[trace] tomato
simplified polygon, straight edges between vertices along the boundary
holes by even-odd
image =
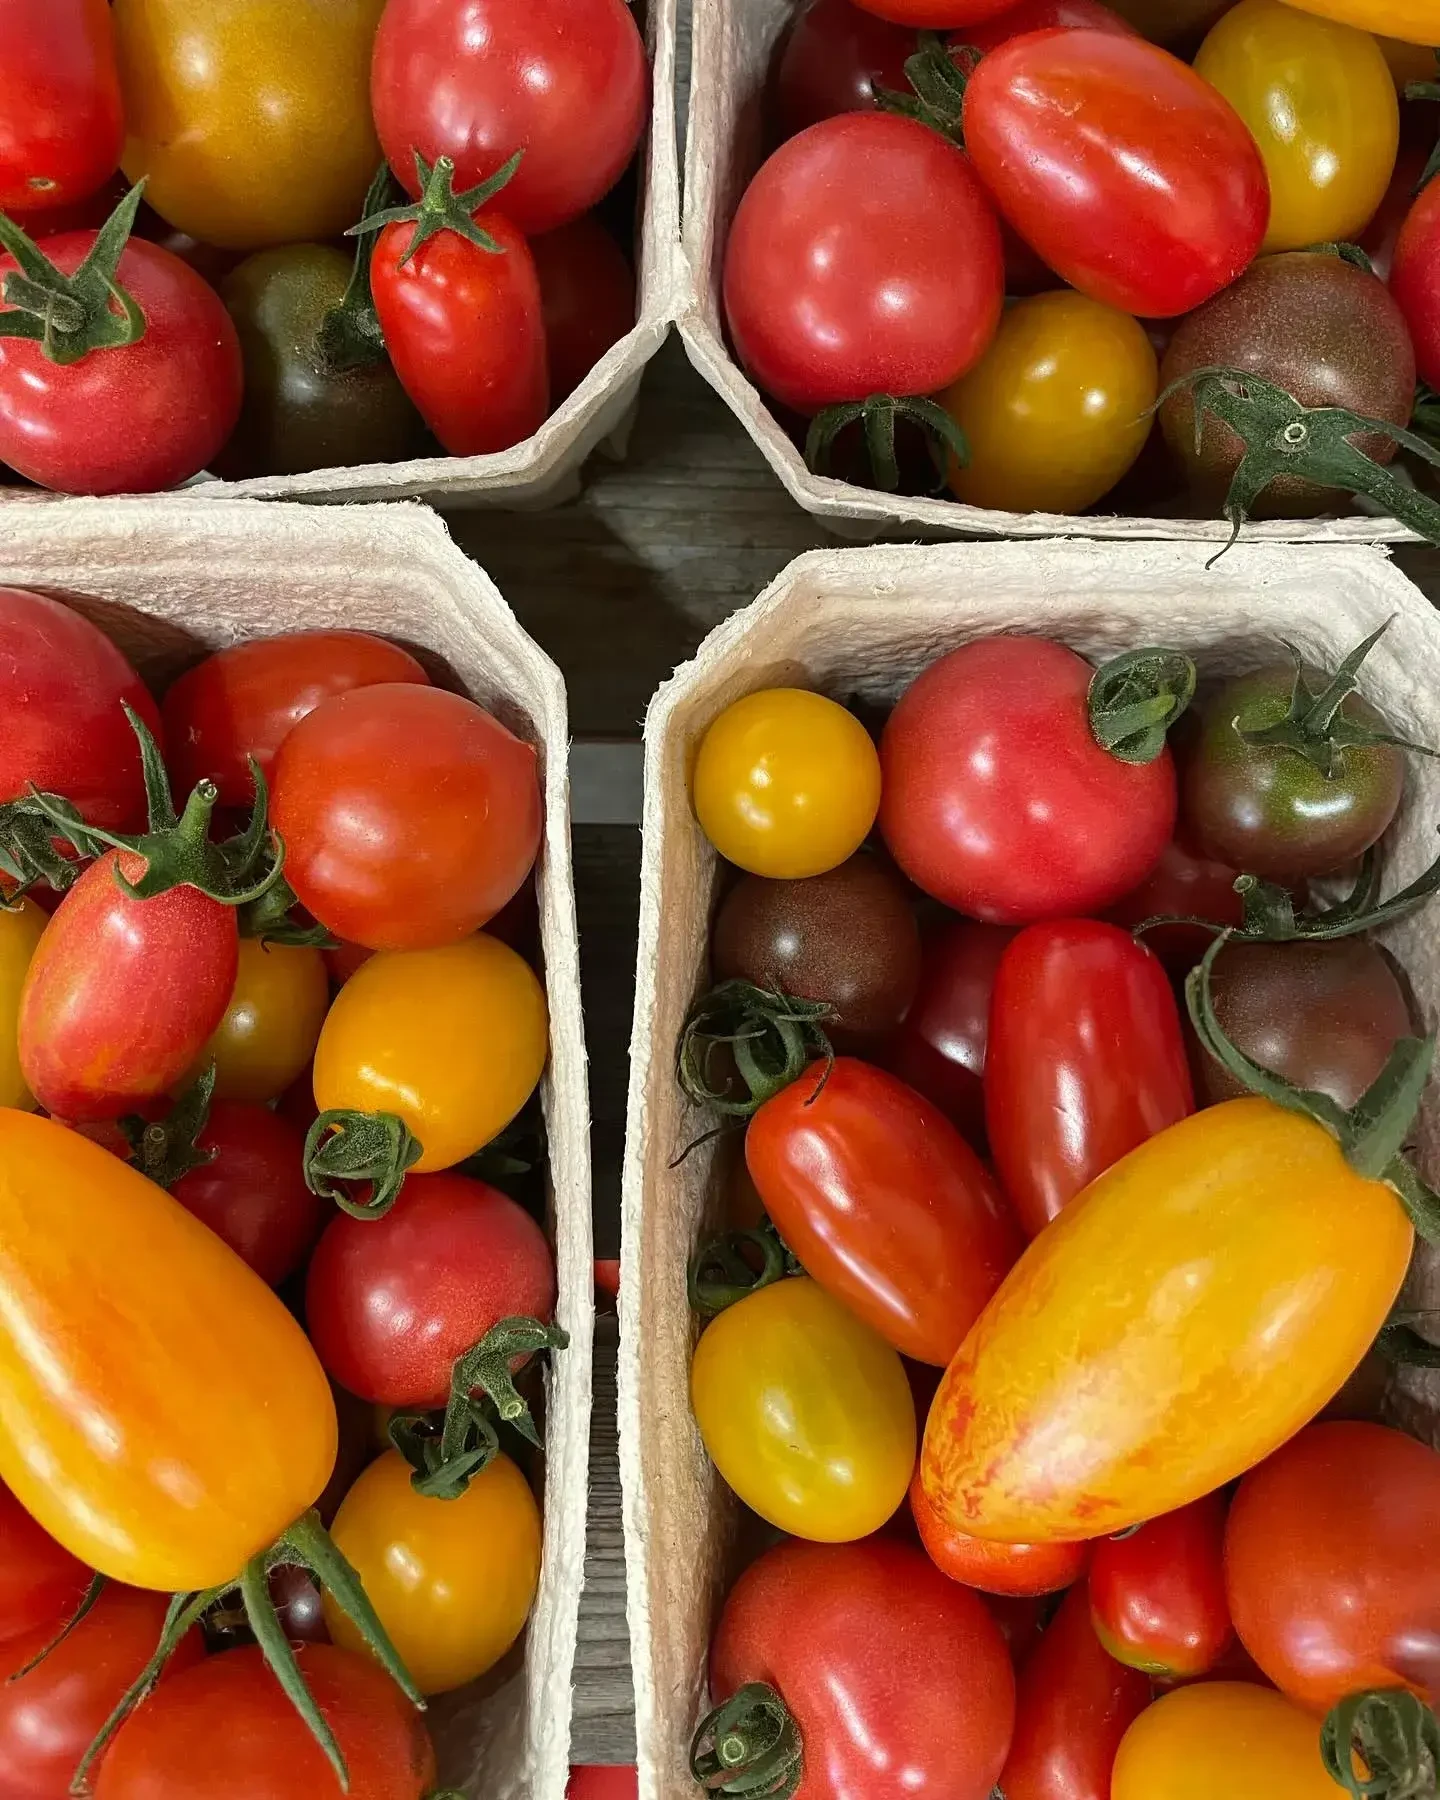
[[[1351,1693],[1408,1687],[1432,1704],[1440,1697],[1440,1576],[1429,1548],[1440,1489],[1440,1453],[1396,1431],[1372,1423],[1312,1424],[1244,1479],[1235,1497],[1225,1541],[1225,1567],[1231,1606],[1242,1641],[1269,1678],[1291,1699],[1311,1712],[1323,1713]]]
[[[336,1788],[335,1775],[256,1648],[240,1648],[214,1657],[164,1685],[125,1725],[100,1766],[94,1800],[194,1800],[197,1771],[204,1771],[206,1800],[311,1800]],[[435,1756],[421,1717],[385,1674],[362,1659],[331,1646],[304,1644],[295,1651],[303,1676],[339,1743],[349,1769],[349,1800],[424,1800],[435,1784]]]
[[[572,1765],[566,1792],[567,1800],[638,1800],[638,1773],[635,1765]]]
[[[923,396],[949,385],[974,366],[987,347],[999,321],[1004,291],[999,226],[965,155],[915,120],[884,114],[850,113],[818,123],[778,149],[755,175],[736,212],[725,254],[722,299],[740,363],[762,390],[803,415],[877,393]]]
[[[1227,1504],[1224,1494],[1213,1494],[1147,1523],[1129,1536],[1098,1541],[1088,1575],[1093,1622],[1101,1643],[1116,1660],[1158,1677],[1187,1680],[1214,1669],[1234,1638],[1225,1589],[1223,1553]]]
[[[538,1084],[549,1048],[544,990],[526,962],[495,938],[479,935],[439,950],[376,955],[362,966],[338,994],[323,1027],[315,1058],[314,1096],[321,1111],[348,1110],[397,1114],[424,1146],[415,1173],[448,1169],[487,1144],[515,1117]]]
[[[1127,1729],[1151,1701],[1149,1678],[1114,1661],[1100,1644],[1092,1625],[1087,1585],[1082,1582],[1071,1590],[1023,1668],[1018,1684],[1016,1729],[999,1785],[1007,1800],[1111,1800],[1111,1775],[1117,1751]]]
[[[215,1062],[217,1098],[265,1103],[278,1099],[309,1066],[329,1004],[329,979],[322,953],[310,948],[275,945],[246,937],[239,942],[237,975],[223,1019],[203,1051],[201,1060]]]
[[[392,1449],[361,1475],[340,1508],[333,1525],[335,1543],[356,1569],[389,1634],[424,1694],[436,1694],[460,1687],[490,1670],[516,1642],[534,1603],[541,1569],[541,1515],[523,1475],[510,1458],[498,1453],[457,1500],[430,1499],[414,1492],[409,1465]],[[349,1619],[328,1601],[325,1614],[333,1637],[341,1646],[360,1651],[364,1642]]]
[[[988,922],[1016,924],[1104,907],[1145,877],[1158,859],[1174,824],[1175,776],[1168,749],[1147,765],[1124,763],[1098,745],[1089,726],[1086,703],[1093,671],[1083,658],[1056,642],[999,636],[966,645],[933,662],[902,696],[885,728],[880,749],[884,784],[879,823],[888,848],[907,875],[946,906]]]
[[[207,1124],[195,1140],[199,1152],[214,1152],[213,1160],[188,1172],[170,1185],[174,1198],[210,1228],[270,1286],[277,1286],[299,1267],[322,1231],[328,1208],[307,1186],[304,1173],[304,1139],[291,1124],[265,1106],[222,1100],[212,1103]]]
[[[1414,343],[1420,377],[1433,386],[1440,383],[1440,288],[1436,273],[1440,266],[1440,184],[1432,181],[1415,201],[1397,240],[1390,285]]]
[[[381,684],[334,696],[306,715],[285,738],[275,765],[273,824],[288,846],[285,874],[304,906],[337,935],[378,950],[422,950],[460,942],[493,917],[519,890],[534,865],[544,823],[536,750],[510,733],[487,711],[461,695],[414,684]]]
[[[41,1629],[54,1635],[60,1624],[75,1613],[91,1581],[91,1572],[57,1542],[30,1516],[10,1491],[0,1485],[0,1645]]]
[[[711,1690],[720,1699],[757,1680],[771,1685],[794,1720],[802,1742],[803,1766],[795,1800],[988,1800],[1010,1739],[1014,1715],[1014,1677],[1001,1633],[978,1596],[944,1579],[916,1549],[893,1540],[839,1546],[784,1543],[762,1555],[740,1578],[724,1605],[711,1650]]]
[[[945,1366],[1019,1254],[1023,1241],[1005,1199],[955,1127],[932,1105],[893,1076],[858,1059],[841,1056],[828,1066],[818,1063],[760,1107],[747,1126],[746,1164],[770,1218],[809,1275],[901,1353],[924,1363]]]
[[[1243,1683],[1215,1682],[1183,1688],[1157,1701],[1129,1728],[1115,1761],[1111,1800],[1207,1800],[1232,1788],[1239,1769],[1251,1792],[1268,1800],[1332,1800],[1337,1790],[1321,1759],[1316,1723],[1276,1693]]]
[[[691,1403],[705,1447],[718,1471],[745,1504],[785,1532],[821,1542],[841,1542],[866,1536],[883,1525],[903,1502],[914,1464],[916,1434],[914,1402],[900,1357],[881,1338],[811,1280],[793,1278],[761,1289],[712,1319],[698,1342],[691,1369]]]
[[[1268,218],[1266,172],[1254,139],[1226,100],[1180,61],[1138,39],[1094,30],[1020,36],[984,57],[967,87],[964,104],[965,143],[975,169],[1007,219],[1064,280],[1092,299],[1143,317],[1162,318],[1189,312],[1245,270],[1260,246]]]
[[[1109,919],[1131,930],[1150,919],[1166,916],[1212,920],[1216,925],[1239,927],[1243,919],[1243,902],[1233,886],[1240,872],[1226,864],[1195,854],[1177,839],[1167,846],[1151,875],[1107,911]],[[1174,975],[1186,973],[1200,961],[1215,935],[1203,926],[1174,925],[1155,928],[1144,933],[1144,943]]]
[[[1012,0],[863,0],[866,9],[881,18],[914,27],[936,29],[965,26],[986,20],[1005,10]]]
[[[119,163],[124,130],[110,14],[105,0],[5,0],[0,9],[0,36],[7,46],[0,67],[0,211],[22,219],[36,211],[83,201],[104,185]]]
[[[169,224],[203,242],[238,250],[338,236],[356,222],[380,152],[365,96],[372,42],[384,0],[237,0],[196,13],[186,0],[115,0],[113,10],[128,130],[123,167],[132,181],[147,178],[147,201]]]
[[[18,1044],[18,1021],[22,994],[29,966],[47,922],[46,915],[28,898],[8,906],[0,905],[0,1106],[31,1110],[37,1105],[21,1072]]]
[[[917,1469],[909,1496],[914,1521],[929,1558],[950,1579],[989,1593],[1010,1596],[1043,1596],[1069,1587],[1082,1577],[1090,1556],[1090,1546],[1084,1543],[1039,1545],[994,1543],[968,1536],[941,1520],[927,1501]]]
[[[1063,29],[1082,29],[1134,35],[1134,27],[1116,11],[1096,0],[1019,0],[975,28],[966,28],[951,39],[951,49],[967,47],[985,54],[1013,38],[1040,30]]]
[[[823,874],[838,867],[858,850],[874,823],[880,799],[880,766],[873,742],[853,713],[823,696],[793,687],[755,691],[731,704],[706,728],[691,775],[693,800],[700,825],[721,855],[749,872],[774,879],[792,880]]]
[[[1431,0],[1288,0],[1301,10],[1391,38],[1426,47],[1432,46],[1436,35],[1436,21]]]
[[[1273,1450],[1331,1398],[1363,1357],[1398,1294],[1413,1244],[1413,1229],[1392,1188],[1353,1173],[1332,1134],[1310,1120],[1255,1097],[1204,1110],[1154,1137],[1101,1177],[1033,1242],[962,1347],[930,1411],[921,1464],[927,1496],[942,1518],[973,1534],[1003,1541],[1050,1542],[1113,1533],[1180,1507],[1224,1484]]]
[[[1402,142],[1391,181],[1378,209],[1356,241],[1369,257],[1376,274],[1384,282],[1390,283],[1395,251],[1401,231],[1416,203],[1417,192],[1428,158],[1427,150],[1422,145]],[[1431,56],[1427,77],[1435,72],[1434,60]]]
[[[1234,0],[1114,0],[1115,10],[1145,36],[1155,42],[1167,44],[1192,37],[1197,32],[1206,29]]]
[[[1029,926],[1014,939],[1001,958],[994,985],[984,1086],[988,1135],[998,1173],[1026,1233],[1033,1238],[1095,1179],[1133,1149],[1194,1110],[1191,1080],[1175,997],[1160,961],[1121,928],[1090,919]]]
[[[848,0],[807,0],[788,30],[773,70],[768,100],[779,138],[788,138],[821,121],[845,112],[874,110],[877,89],[908,93],[905,62],[918,48],[917,32],[881,19]]]
[[[636,322],[636,283],[632,266],[617,242],[594,215],[583,215],[569,224],[529,240],[540,286],[552,407],[564,401],[615,344],[625,338]]]

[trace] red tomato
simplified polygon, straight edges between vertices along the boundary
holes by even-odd
[[[636,287],[633,269],[619,245],[596,217],[587,214],[567,225],[529,241],[539,280],[546,341],[551,404],[556,407],[576,389],[607,351],[628,334],[636,322]]]
[[[85,199],[69,204],[59,205],[23,215],[23,227],[32,240],[38,243],[64,232],[79,230],[98,230],[104,223],[128,191],[129,184],[122,175],[111,179]],[[136,235],[155,239],[152,233],[143,229],[137,221]],[[143,222],[147,210],[142,205],[140,217]]]
[[[1225,1589],[1223,1551],[1228,1499],[1219,1492],[1148,1523],[1129,1536],[1097,1541],[1089,1575],[1092,1621],[1102,1644],[1115,1659],[1149,1674],[1170,1679],[1197,1677],[1218,1665],[1234,1637]]]
[[[1186,64],[1135,36],[1086,30],[1025,35],[983,57],[967,88],[964,105],[964,139],[973,165],[1007,219],[1065,281],[1096,300],[1145,317],[1171,317],[1195,309],[1241,273],[1258,252],[1269,218],[1268,180],[1259,150],[1244,123],[1225,100]]]
[[[1014,1676],[1002,1636],[979,1596],[944,1578],[918,1550],[891,1540],[872,1538],[841,1546],[788,1541],[767,1552],[740,1577],[725,1604],[711,1651],[712,1693],[724,1699],[748,1682],[766,1682],[778,1691],[798,1725],[804,1748],[804,1769],[795,1800],[988,1800],[1010,1741],[1014,1717]]]
[[[52,1636],[64,1619],[74,1614],[89,1584],[91,1572],[47,1533],[4,1485],[0,1485],[0,1642],[38,1630],[49,1630]]]
[[[1014,1740],[999,1783],[1006,1800],[1110,1800],[1110,1778],[1117,1751],[1127,1728],[1151,1701],[1149,1678],[1114,1661],[1104,1650],[1092,1627],[1087,1587],[1082,1582],[1070,1591],[1040,1642],[1027,1659],[1019,1679]]]
[[[1312,1424],[1244,1478],[1232,1504],[1225,1542],[1226,1578],[1235,1625],[1247,1650],[1278,1688],[1306,1708],[1322,1714],[1347,1695],[1366,1690],[1409,1687],[1432,1705],[1440,1701],[1440,1566],[1433,1552],[1435,1522],[1440,1516],[1440,1453],[1397,1431],[1368,1422]]]
[[[418,197],[414,152],[433,164],[442,155],[454,162],[461,191],[492,177],[518,149],[524,153],[520,169],[506,190],[503,211],[528,236],[553,230],[592,208],[614,185],[636,151],[648,113],[649,81],[645,51],[635,19],[623,0],[530,0],[518,7],[503,0],[389,0],[377,34],[372,71],[372,104],[381,142],[396,177],[413,197]]]
[[[567,1800],[636,1800],[638,1789],[638,1774],[635,1765],[572,1765],[567,1790]]]
[[[1049,917],[1090,913],[1114,902],[1150,873],[1173,832],[1177,782],[1169,749],[1148,765],[1125,764],[1100,747],[1090,732],[1086,705],[1091,666],[1062,644],[1017,637],[996,637],[966,645],[933,663],[901,696],[880,741],[883,782],[879,826],[893,857],[916,884],[957,911],[996,923],[1020,924]]]
[[[786,139],[823,120],[848,112],[874,110],[876,88],[909,93],[904,63],[919,47],[916,30],[887,22],[847,0],[808,0],[789,29],[774,69],[770,101],[778,136]]]
[[[877,393],[920,396],[947,386],[976,363],[995,334],[1004,295],[999,225],[963,153],[914,120],[881,114],[851,113],[819,123],[777,150],[754,177],[737,210],[724,259],[724,304],[735,346],[748,373],[765,392],[802,414]]]
[[[247,760],[253,757],[270,783],[280,746],[293,727],[328,698],[352,689],[386,683],[429,684],[429,677],[415,658],[398,646],[364,632],[315,631],[251,640],[217,652],[180,677],[169,689],[163,702],[168,764],[177,790],[186,794],[205,777],[217,783],[221,806],[249,808],[255,794]]]
[[[1432,181],[1415,201],[1396,242],[1389,287],[1404,316],[1415,346],[1417,366],[1421,379],[1433,387],[1440,386],[1440,181]]]
[[[1377,276],[1387,283],[1390,279],[1396,247],[1400,233],[1415,206],[1418,186],[1428,160],[1427,149],[1423,146],[1402,144],[1390,185],[1378,210],[1357,241],[1369,256]]]
[[[747,1169],[771,1219],[808,1274],[907,1357],[944,1367],[1019,1255],[1023,1243],[1006,1201],[964,1139],[936,1107],[888,1073],[850,1056],[817,1065],[759,1107],[747,1129],[745,1147]]]
[[[1218,925],[1238,927],[1243,921],[1243,902],[1233,887],[1239,872],[1229,866],[1190,852],[1178,841],[1169,843],[1151,874],[1107,912],[1110,919],[1129,930],[1154,917],[1173,916],[1211,920]],[[1201,926],[1174,925],[1154,928],[1144,934],[1143,942],[1175,976],[1188,973],[1203,957],[1215,934]]]
[[[1003,11],[1014,0],[861,0],[866,9],[885,19],[919,28],[940,29],[968,25],[986,20]]]
[[[17,217],[28,227],[27,214],[84,200],[105,183],[118,166],[124,138],[124,122],[108,0],[0,0],[0,211]]]
[[[955,34],[950,41],[951,49],[969,47],[986,54],[1016,37],[1036,31],[1058,29],[1084,29],[1129,36],[1138,35],[1130,23],[1098,0],[1019,0],[976,28]]]
[[[985,1603],[1000,1629],[1009,1650],[1012,1662],[1018,1672],[1040,1641],[1049,1606],[1048,1596],[1004,1596],[985,1594]]]
[[[1091,920],[1069,920],[1031,926],[1016,936],[1000,961],[994,987],[984,1087],[989,1140],[998,1172],[1026,1232],[1033,1238],[1088,1184],[1137,1146],[1195,1110],[1191,1080],[1176,999],[1160,961],[1120,927]]]
[[[1083,1576],[1092,1549],[1089,1544],[1007,1545],[969,1537],[941,1519],[926,1498],[917,1468],[909,1496],[913,1518],[927,1553],[938,1568],[951,1579],[991,1594],[1021,1597],[1040,1596],[1068,1588]]]
[[[319,1235],[330,1208],[310,1191],[304,1178],[304,1137],[284,1118],[262,1105],[219,1100],[212,1102],[208,1122],[196,1141],[198,1150],[215,1152],[213,1161],[187,1173],[171,1186],[173,1197],[204,1222],[271,1286],[277,1286],[299,1267]]]
[[[544,821],[535,750],[505,729],[492,715],[463,696],[420,685],[384,684],[337,695],[310,712],[286,737],[275,765],[272,821],[287,846],[286,877],[305,907],[339,937],[378,950],[434,948],[458,942],[486,923],[518,892],[535,862]]]

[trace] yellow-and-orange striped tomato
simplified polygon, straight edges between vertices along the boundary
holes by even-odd
[[[1106,1536],[1189,1503],[1259,1463],[1320,1410],[1359,1364],[1399,1292],[1413,1246],[1413,1228],[1392,1188],[1353,1172],[1331,1133],[1309,1119],[1256,1097],[1203,1110],[1149,1140],[1096,1180],[1034,1241],[975,1325],[947,1372],[930,1412],[920,1463],[924,1492],[941,1519],[974,1536],[1005,1542],[1046,1543]]]
[[[1425,46],[1434,45],[1440,33],[1433,0],[1286,0],[1286,3],[1308,12],[1382,36]]]
[[[9,906],[0,905],[0,1106],[32,1111],[35,1105],[20,1068],[18,1045],[18,1018],[25,977],[47,922],[45,913],[28,898]]]

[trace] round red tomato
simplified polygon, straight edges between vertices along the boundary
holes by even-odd
[[[638,1789],[637,1768],[633,1765],[572,1765],[567,1790],[567,1800],[636,1800]]]
[[[1099,0],[1019,0],[976,28],[957,33],[950,40],[952,48],[970,47],[986,54],[1016,37],[1037,31],[1059,29],[1070,30],[1081,29],[1136,36],[1135,27]]]
[[[0,1642],[47,1627],[53,1635],[65,1618],[74,1614],[89,1584],[91,1572],[51,1537],[4,1485],[0,1485]]]
[[[540,284],[552,406],[558,406],[579,385],[610,348],[628,334],[636,322],[636,283],[631,264],[615,239],[595,215],[586,215],[561,228],[529,240]]]
[[[1440,181],[1433,181],[1419,194],[1396,242],[1389,287],[1404,316],[1414,344],[1420,378],[1433,387],[1440,386]]]
[[[968,25],[986,20],[1005,10],[1012,0],[862,0],[865,8],[882,18],[916,28],[941,29]]]
[[[1177,58],[1135,36],[1082,30],[1031,34],[1013,39],[983,58],[970,81],[963,106],[967,153],[1002,213],[1062,279],[1094,299],[1142,317],[1164,318],[1191,311],[1246,269],[1260,247],[1269,218],[1269,184],[1259,150],[1244,123],[1219,93]]]
[[[304,1172],[305,1138],[283,1117],[262,1105],[218,1100],[212,1103],[207,1124],[195,1140],[198,1151],[214,1153],[214,1160],[186,1173],[169,1188],[175,1199],[206,1224],[271,1286],[277,1286],[298,1268],[318,1236],[330,1208],[307,1187]]]
[[[1130,930],[1150,919],[1169,916],[1213,921],[1218,926],[1239,927],[1243,919],[1243,903],[1234,886],[1240,871],[1191,851],[1178,841],[1172,841],[1165,849],[1158,864],[1146,879],[1108,910],[1108,918]],[[1163,962],[1172,975],[1183,976],[1202,959],[1215,934],[1200,924],[1153,927],[1143,935],[1144,944]]]
[[[4,0],[0,7],[0,36],[5,48],[0,60],[0,212],[18,217],[28,230],[30,213],[83,201],[103,185],[117,168],[124,139],[124,122],[108,0]]]
[[[1092,1620],[1102,1644],[1116,1660],[1160,1678],[1194,1678],[1217,1666],[1234,1637],[1225,1590],[1223,1555],[1227,1502],[1224,1494],[1213,1495],[1149,1522],[1128,1536],[1101,1540],[1095,1546],[1089,1574]]]
[[[789,1541],[766,1553],[740,1577],[725,1605],[711,1649],[712,1694],[723,1701],[747,1683],[764,1682],[774,1688],[794,1718],[803,1744],[804,1765],[797,1800],[988,1800],[1009,1745],[1014,1719],[1015,1683],[1003,1637],[979,1596],[943,1577],[918,1550],[891,1540],[873,1538],[840,1546]]]
[[[875,110],[877,87],[900,93],[909,92],[904,63],[917,49],[917,32],[879,18],[848,0],[808,0],[790,27],[774,69],[770,101],[778,136],[786,139],[823,120],[846,112]]]
[[[723,288],[726,314],[740,360],[760,388],[802,414],[874,394],[925,395],[946,387],[977,362],[996,330],[1004,295],[999,225],[963,153],[914,120],[883,114],[850,113],[815,125],[777,150],[755,176],[738,207],[726,251]]]
[[[286,876],[304,906],[338,937],[378,950],[435,948],[465,939],[501,910],[526,880],[538,853],[543,817],[536,751],[506,730],[492,715],[463,696],[427,686],[386,683],[331,697],[300,721],[284,740],[275,767],[272,822],[287,846]]]
[[[926,1498],[917,1468],[909,1493],[912,1514],[923,1545],[932,1561],[948,1578],[990,1594],[1017,1597],[1032,1597],[1053,1593],[1071,1586],[1084,1574],[1092,1546],[1086,1543],[1034,1545],[996,1543],[967,1536],[941,1519]]]

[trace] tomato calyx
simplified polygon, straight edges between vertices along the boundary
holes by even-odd
[[[759,1227],[723,1233],[702,1245],[691,1260],[688,1272],[689,1304],[699,1317],[709,1319],[777,1281],[806,1273],[768,1217]]]
[[[1375,277],[1376,271],[1373,262],[1368,253],[1361,245],[1347,241],[1327,241],[1306,246],[1304,253],[1333,256],[1366,274]]]
[[[364,1221],[383,1218],[398,1200],[407,1171],[423,1155],[423,1146],[399,1115],[336,1109],[320,1113],[311,1127],[305,1145],[305,1178],[311,1192],[338,1205],[347,1215]],[[371,1191],[365,1201],[354,1198],[348,1190],[348,1183],[369,1183]]]
[[[1168,732],[1190,706],[1196,690],[1197,673],[1193,661],[1181,651],[1163,647],[1147,647],[1128,652],[1101,665],[1091,679],[1086,700],[1091,734],[1100,747],[1122,762],[1138,765],[1152,764],[1164,751]]]
[[[339,949],[339,941],[323,924],[294,915],[299,905],[298,897],[282,873],[265,893],[240,908],[238,920],[240,936],[257,940],[263,945],[328,950]]]
[[[34,1671],[62,1646],[93,1609],[107,1585],[107,1578],[97,1573],[92,1577],[77,1607],[50,1641],[25,1664],[7,1677],[7,1685],[21,1680]]]
[[[455,169],[452,159],[442,155],[432,167],[418,151],[413,153],[422,191],[420,200],[412,204],[383,209],[350,228],[346,235],[377,234],[388,225],[414,223],[415,231],[397,266],[404,268],[425,243],[447,229],[489,254],[505,254],[503,246],[477,222],[474,216],[508,184],[520,166],[524,151],[517,151],[491,178],[457,195],[453,189]]]
[[[87,255],[72,275],[65,276],[21,228],[0,212],[0,246],[13,257],[19,268],[6,276],[0,293],[12,311],[0,314],[0,337],[22,338],[37,342],[48,360],[62,366],[73,365],[93,351],[128,347],[141,340],[148,324],[142,308],[118,282],[118,265],[129,240],[146,183],[142,180],[129,191],[99,230]]]
[[[759,1682],[743,1685],[731,1698],[702,1719],[691,1742],[690,1765],[694,1779],[706,1792],[745,1797],[749,1800],[787,1800],[797,1791],[803,1771],[803,1743],[798,1725],[779,1693],[766,1683]]]
[[[8,880],[6,902],[12,906],[37,886],[47,885],[60,895],[68,891],[82,873],[83,863],[66,854],[56,843],[56,818],[63,816],[67,823],[57,829],[70,841],[72,829],[84,829],[84,822],[78,810],[62,796],[37,792],[0,805],[0,871]]]
[[[1328,1714],[1321,1731],[1321,1757],[1331,1778],[1356,1800],[1424,1800],[1433,1795],[1440,1766],[1440,1724],[1431,1708],[1408,1689],[1374,1690],[1346,1697]],[[1369,1775],[1356,1774],[1355,1761],[1357,1752]]]
[[[362,223],[355,228],[356,251],[350,279],[340,303],[329,311],[322,320],[315,346],[324,369],[336,374],[373,366],[389,359],[371,287],[371,264],[381,225],[369,222],[372,216],[385,210],[395,188],[388,163],[382,163],[365,196]]]
[[[687,1099],[733,1118],[749,1118],[769,1099],[799,1078],[816,1058],[832,1063],[835,1052],[822,1026],[835,1014],[829,1002],[797,999],[778,989],[765,990],[739,978],[720,983],[693,1004],[682,1029],[677,1062],[677,1079]],[[743,1097],[736,1093],[732,1072],[744,1087]],[[728,1052],[728,1063],[717,1068],[717,1056]]]
[[[897,420],[906,420],[921,430],[937,474],[936,490],[944,485],[951,458],[961,467],[967,467],[970,459],[968,440],[958,423],[937,403],[922,396],[897,396],[879,393],[861,400],[836,403],[815,415],[808,429],[804,453],[807,466],[819,476],[828,474],[838,436],[857,423],[861,423],[875,489],[890,494],[899,490],[901,479],[895,433]]]
[[[973,47],[949,48],[938,33],[928,30],[919,32],[917,50],[905,61],[904,70],[912,91],[907,94],[875,85],[874,92],[878,110],[912,119],[928,127],[959,148],[964,147],[963,108],[967,85],[982,54]]]
[[[1440,1315],[1435,1309],[1399,1310],[1392,1313],[1379,1333],[1374,1348],[1392,1365],[1440,1369],[1440,1345],[1423,1335],[1416,1327],[1424,1323],[1433,1324]]]
[[[207,1126],[216,1080],[216,1065],[212,1061],[190,1087],[182,1094],[171,1111],[162,1121],[148,1120],[138,1114],[128,1115],[119,1120],[119,1129],[131,1149],[133,1165],[150,1180],[168,1191],[185,1175],[216,1160],[217,1151],[197,1149],[197,1139]]]

